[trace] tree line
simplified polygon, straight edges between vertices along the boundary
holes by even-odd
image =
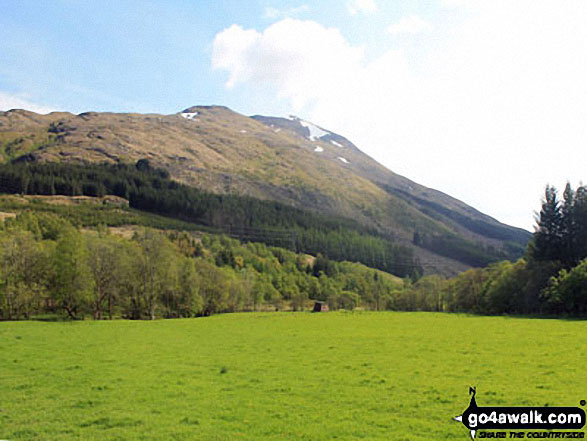
[[[0,234],[0,319],[9,320],[49,317],[109,319],[115,318],[146,319],[202,316],[224,312],[284,309],[304,310],[312,299],[327,301],[332,309],[361,307],[373,309],[389,309],[393,302],[393,294],[400,284],[397,278],[357,263],[336,262],[321,254],[314,257],[255,242],[243,243],[225,236],[203,234],[198,236],[180,231],[163,232],[151,229],[138,229],[130,239],[114,235],[105,227],[83,232],[63,218],[53,214],[25,211],[13,219],[7,219]]]
[[[65,217],[51,213],[26,210],[14,218],[5,221],[0,232],[0,319],[9,320],[54,315],[77,319],[86,317],[142,319],[202,316],[224,312],[284,309],[303,310],[313,300],[327,301],[331,309],[417,310],[490,314],[524,314],[587,315],[587,251],[581,238],[587,226],[587,188],[582,186],[575,191],[568,185],[560,201],[555,188],[548,187],[537,221],[536,230],[523,258],[516,262],[504,261],[473,269],[449,279],[436,275],[401,279],[359,263],[337,262],[320,253],[315,257],[258,242],[243,242],[221,235],[188,233],[177,230],[160,231],[146,228],[138,229],[130,239],[111,234],[104,226],[84,232],[71,224]]]
[[[469,270],[451,279],[445,279],[437,275],[427,276],[414,283],[408,283],[398,295],[396,307],[407,310],[418,310],[468,312],[488,314],[524,314],[587,315],[587,186],[580,186],[575,190],[567,183],[561,200],[555,187],[547,186],[533,236],[526,249],[525,256],[516,262],[503,261],[491,264],[486,267]]]
[[[390,238],[382,236],[375,230],[350,219],[307,211],[276,202],[263,200],[245,196],[212,194],[171,180],[167,171],[150,166],[149,160],[141,159],[135,165],[123,164],[70,164],[23,162],[0,165],[0,192],[16,194],[39,195],[102,196],[110,194],[128,199],[131,208],[153,213],[215,229],[245,240],[251,239],[273,246],[285,247],[293,251],[314,254],[322,253],[334,260],[344,260],[355,261],[402,277],[422,274],[422,267],[410,248],[394,243]]]

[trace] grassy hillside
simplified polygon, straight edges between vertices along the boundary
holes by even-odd
[[[470,435],[461,424],[451,420],[469,405],[468,386],[476,385],[478,405],[519,406],[577,406],[584,397],[583,371],[587,358],[587,330],[585,322],[417,313],[226,314],[209,318],[147,322],[128,321],[55,323],[26,322],[0,323],[0,349],[4,362],[0,364],[0,438],[14,440],[164,440],[355,440],[359,439],[400,441],[413,440],[467,439]]]
[[[0,153],[5,160],[26,161],[134,163],[141,159],[147,159],[156,166],[165,168],[175,180],[213,193],[245,195],[344,218],[351,218],[400,244],[412,247],[429,272],[453,274],[469,267],[472,263],[462,258],[462,248],[481,250],[487,254],[506,255],[511,258],[519,257],[529,236],[527,232],[506,226],[454,199],[437,191],[423,187],[391,172],[366,155],[342,136],[329,132],[321,137],[309,136],[309,130],[298,120],[250,118],[217,106],[198,106],[185,110],[191,114],[159,115],[125,114],[87,112],[79,115],[60,113],[42,115],[20,110],[0,113]],[[416,236],[424,240],[415,241]]]

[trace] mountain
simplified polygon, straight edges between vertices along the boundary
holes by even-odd
[[[4,162],[29,161],[71,163],[135,163],[142,159],[169,172],[172,178],[187,185],[215,193],[249,196],[356,221],[398,244],[411,246],[427,271],[451,274],[498,259],[519,257],[530,236],[527,231],[506,225],[443,193],[420,185],[385,168],[344,137],[297,117],[279,118],[256,115],[248,117],[221,106],[194,106],[174,115],[105,113],[87,112],[77,115],[62,112],[42,115],[22,110],[0,111],[0,153]]]

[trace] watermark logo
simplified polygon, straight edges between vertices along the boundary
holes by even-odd
[[[503,430],[528,430],[532,429],[549,430],[578,430],[584,427],[586,419],[585,411],[578,407],[508,407],[478,406],[476,400],[476,388],[472,387],[468,389],[471,396],[468,408],[459,416],[452,418],[462,423],[470,432],[472,440],[474,439],[478,430],[486,429]],[[580,405],[586,405],[583,400]]]

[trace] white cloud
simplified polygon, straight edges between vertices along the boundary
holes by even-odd
[[[397,23],[394,23],[388,26],[387,31],[392,34],[417,34],[431,29],[430,24],[421,18],[415,15],[405,17],[401,18]]]
[[[264,18],[271,19],[280,19],[290,17],[294,17],[299,15],[310,10],[309,6],[305,4],[299,6],[285,9],[280,9],[273,7],[265,7]]]
[[[378,9],[377,5],[374,0],[350,0],[347,4],[348,11],[351,15],[355,15],[359,13],[375,13]]]
[[[423,184],[446,192],[503,221],[528,228],[533,224],[532,212],[537,209],[546,182],[562,187],[568,178],[575,185],[586,180],[584,165],[587,161],[587,49],[587,3],[580,1],[555,2],[542,0],[493,0],[489,2],[469,0],[466,15],[458,20],[448,20],[452,28],[443,30],[447,38],[439,41],[431,35],[422,35],[422,44],[429,48],[415,53],[409,44],[385,51],[374,59],[366,59],[363,48],[350,45],[337,29],[325,27],[315,22],[286,19],[276,23],[261,32],[233,26],[218,34],[214,43],[212,66],[229,71],[228,86],[243,85],[254,91],[273,89],[276,95],[289,101],[295,112],[325,128],[347,136],[366,152],[394,171]]]
[[[46,114],[56,110],[50,107],[45,106],[34,103],[22,96],[3,92],[0,91],[0,109],[5,111],[13,109],[24,109],[32,111],[38,113]]]
[[[347,78],[359,67],[363,52],[361,48],[356,48],[349,46],[338,30],[333,28],[326,28],[315,22],[285,19],[270,26],[262,33],[255,30],[246,30],[239,26],[233,25],[218,34],[214,41],[212,53],[212,68],[229,70],[229,78],[225,86],[231,88],[240,83],[272,84],[281,96],[292,100],[294,109],[297,111],[314,100],[321,98],[324,90],[332,89],[332,83],[347,82]]]

